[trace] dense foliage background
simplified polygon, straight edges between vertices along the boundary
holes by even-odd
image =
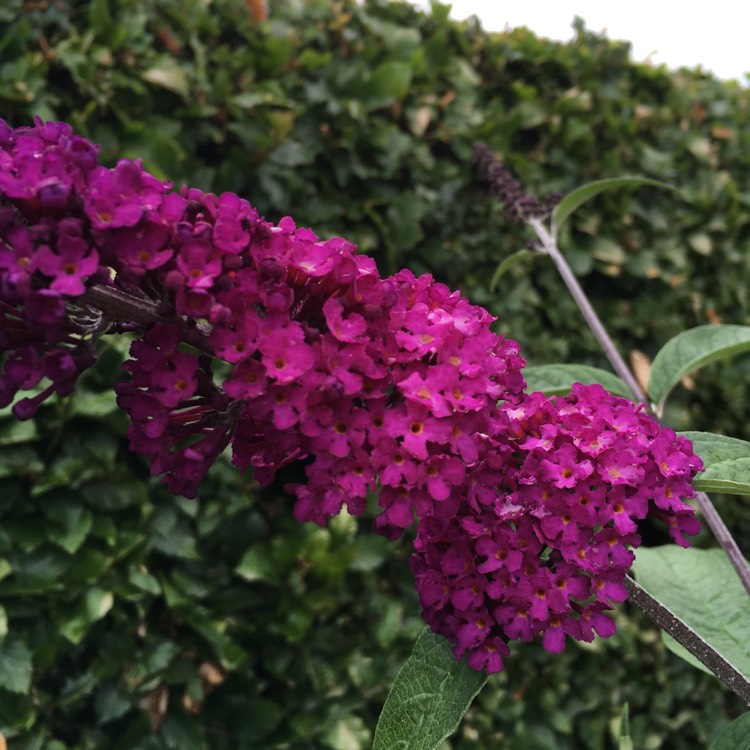
[[[276,1],[269,19],[261,2],[229,0],[5,0],[0,9],[0,115],[17,127],[37,116],[65,120],[102,146],[105,160],[136,157],[160,177],[218,192],[232,189],[275,221],[288,213],[323,236],[342,234],[376,257],[382,271],[428,271],[499,315],[498,329],[519,340],[531,364],[571,361],[604,364],[555,271],[543,258],[513,270],[492,293],[487,284],[498,261],[527,244],[528,234],[507,224],[472,170],[473,143],[484,140],[533,190],[567,191],[588,180],[636,173],[670,181],[681,194],[651,190],[601,197],[574,220],[562,245],[609,328],[626,351],[652,353],[681,329],[709,322],[749,323],[750,143],[747,90],[692,70],[675,73],[630,62],[628,45],[591,34],[579,21],[574,43],[554,44],[523,29],[488,35],[476,23],[454,24],[438,2],[427,15],[406,4],[378,1]],[[264,748],[366,749],[387,690],[422,626],[408,568],[409,543],[391,544],[368,532],[368,519],[337,518],[325,529],[295,524],[280,483],[264,490],[226,465],[216,466],[195,502],[170,497],[127,450],[124,418],[116,411],[111,389],[128,343],[112,341],[76,396],[44,408],[32,423],[0,415],[0,730],[13,750]],[[634,744],[643,749],[703,747],[741,708],[714,678],[693,670],[663,649],[657,632],[625,606],[616,638],[589,645],[573,643],[562,657],[549,657],[536,645],[517,649],[506,670],[483,690],[450,747],[613,748],[612,733],[624,702],[630,703]],[[748,360],[702,373],[668,416],[673,425],[748,437]],[[745,544],[750,536],[737,499],[720,506]]]

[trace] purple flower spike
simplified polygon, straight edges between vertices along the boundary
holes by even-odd
[[[457,658],[468,652],[470,663],[485,665],[486,671],[500,671],[503,661],[487,659],[487,644],[541,638],[545,650],[557,653],[563,649],[566,635],[581,640],[592,640],[594,631],[603,638],[615,632],[614,621],[604,613],[628,597],[622,579],[635,558],[630,549],[640,544],[636,523],[649,515],[667,522],[670,533],[679,544],[686,544],[683,533],[696,533],[698,526],[692,507],[680,499],[695,496],[690,481],[702,467],[689,442],[662,427],[627,400],[612,396],[599,386],[575,385],[569,397],[557,401],[533,393],[520,402],[501,407],[506,419],[504,430],[496,432],[477,462],[467,470],[467,486],[457,486],[457,511],[449,517],[440,517],[437,508],[420,519],[412,563],[423,614],[430,627],[453,642]],[[460,501],[462,497],[475,497],[475,502]]]
[[[138,331],[124,368],[131,378],[116,385],[118,404],[130,416],[129,441],[172,492],[192,497],[212,463],[229,447],[233,463],[265,485],[291,463],[304,467],[305,481],[285,487],[295,496],[295,518],[321,524],[342,510],[361,515],[371,493],[377,492],[376,532],[394,540],[417,519],[412,566],[424,619],[477,669],[500,672],[511,641],[540,639],[547,652],[561,652],[568,637],[586,641],[615,632],[609,611],[627,596],[622,581],[640,542],[637,523],[648,516],[664,521],[678,545],[699,529],[693,509],[684,500],[693,496],[692,479],[702,466],[688,442],[598,386],[576,385],[564,400],[524,393],[523,361],[518,344],[492,332],[493,316],[427,276],[417,277],[405,270],[384,280],[373,262],[342,237],[323,240],[288,217],[273,226],[234,193],[217,197],[186,186],[176,193],[134,161],[121,160],[113,170],[97,165],[97,148],[59,122],[12,130],[0,121],[0,408],[12,404],[17,417],[29,419],[49,396],[70,394],[80,373],[92,364],[95,340],[112,322]],[[528,197],[484,149],[478,153],[481,169],[516,218],[548,212],[551,204]],[[89,306],[103,288],[139,307],[135,322]],[[30,388],[41,388],[35,396],[15,400]]]

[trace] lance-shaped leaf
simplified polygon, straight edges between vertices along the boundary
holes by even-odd
[[[634,750],[633,742],[630,733],[629,704],[625,703],[621,712],[620,719],[620,727],[618,741],[618,750]]]
[[[472,701],[487,681],[487,675],[469,667],[464,660],[458,661],[453,655],[449,643],[443,638],[425,629],[418,639],[412,653],[398,674],[386,701],[376,728],[373,750],[433,750],[455,731]]]
[[[680,433],[692,441],[694,450],[704,463],[704,472],[696,476],[693,483],[697,490],[708,492],[720,492],[731,494],[750,495],[750,442],[717,434],[693,431]]]
[[[638,549],[634,571],[639,584],[681,619],[737,669],[741,674],[750,679],[750,603],[743,586],[723,551],[719,549],[684,549],[671,545]]]
[[[750,350],[750,326],[730,325],[706,325],[690,329],[679,334],[668,342],[658,353],[652,362],[648,388],[649,397],[660,409],[672,388],[691,372],[710,363]]]
[[[750,712],[746,712],[741,715],[722,730],[722,731],[714,740],[707,750],[747,750],[750,746]]]
[[[565,395],[570,392],[572,385],[576,382],[587,384],[600,384],[611,393],[633,400],[633,395],[621,379],[607,370],[583,365],[553,364],[549,365],[534,366],[525,368],[523,373],[527,383],[527,392],[540,391],[549,396],[556,395]]]
[[[505,273],[514,267],[524,262],[528,259],[536,256],[535,252],[528,250],[520,250],[507,257],[499,263],[490,282],[489,288],[490,292],[495,290],[500,279]]]
[[[674,187],[660,181],[636,176],[628,176],[624,177],[604,179],[585,184],[565,196],[552,213],[552,234],[556,235],[559,229],[574,211],[584,203],[601,193],[608,190],[631,187],[650,186],[666,189],[675,190]]]

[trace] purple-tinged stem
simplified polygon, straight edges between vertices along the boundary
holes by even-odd
[[[554,236],[548,232],[541,220],[537,218],[529,218],[528,223],[534,230],[542,243],[538,249],[548,255],[552,260],[589,326],[615,371],[625,383],[633,394],[639,403],[649,404],[645,394],[617,349],[566,260],[558,248]]]

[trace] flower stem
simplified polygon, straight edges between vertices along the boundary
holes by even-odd
[[[596,338],[618,376],[626,383],[638,402],[644,405],[653,416],[653,411],[646,395],[617,349],[562,253],[557,246],[556,237],[547,229],[540,218],[529,218],[528,223],[534,229],[541,243],[536,248],[550,257]],[[700,491],[696,496],[699,508],[709,527],[735,569],[746,590],[750,596],[750,568],[731,533],[708,496]]]
[[[203,324],[187,325],[186,320],[179,317],[169,317],[161,313],[159,304],[151,300],[133,296],[113,287],[100,285],[96,285],[87,289],[80,301],[89,306],[101,310],[113,322],[134,323],[145,326],[156,322],[175,323],[181,326],[184,341],[197,349],[213,356],[215,355],[208,341],[210,328]]]
[[[697,492],[696,497],[700,510],[708,525],[736,571],[746,590],[750,595],[750,567],[748,563],[726,525],[707,494],[703,492]]]
[[[626,575],[625,584],[629,594],[629,600],[645,613],[651,620],[668,633],[702,663],[750,706],[750,681],[688,625],[649,593],[630,577]]]
[[[615,371],[626,384],[633,394],[638,402],[648,405],[647,397],[617,349],[566,260],[557,246],[555,238],[546,228],[539,218],[529,218],[528,223],[535,231],[541,242],[539,249],[550,257],[557,269],[589,326]]]

